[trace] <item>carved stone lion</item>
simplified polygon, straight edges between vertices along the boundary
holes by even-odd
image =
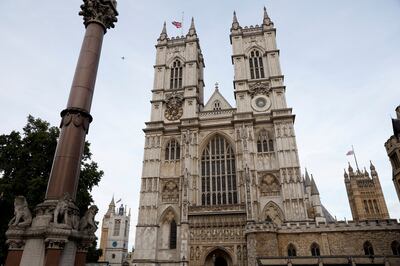
[[[14,201],[14,216],[9,223],[9,226],[18,226],[23,227],[28,226],[31,224],[32,220],[32,216],[30,211],[25,197],[23,196],[17,196]]]
[[[68,194],[65,194],[63,199],[60,199],[58,202],[54,211],[54,217],[53,222],[56,224],[67,224],[69,223],[68,218],[68,210],[69,204],[72,200],[69,196]]]
[[[79,225],[79,231],[85,231],[90,234],[93,234],[97,229],[97,225],[94,218],[98,211],[98,207],[95,205],[93,205],[89,207],[89,208],[81,219]]]

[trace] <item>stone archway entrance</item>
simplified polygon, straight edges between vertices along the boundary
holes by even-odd
[[[232,266],[232,260],[229,254],[223,250],[221,249],[215,249],[208,254],[205,260],[205,266]]]

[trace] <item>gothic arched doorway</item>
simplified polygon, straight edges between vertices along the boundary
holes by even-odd
[[[233,266],[231,258],[229,254],[223,250],[219,249],[215,249],[209,253],[205,260],[205,266]]]

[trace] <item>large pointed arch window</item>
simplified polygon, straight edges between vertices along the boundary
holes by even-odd
[[[255,49],[250,52],[249,61],[250,73],[251,79],[255,79],[264,78],[265,76],[264,71],[263,60],[261,52]]]
[[[172,65],[171,67],[170,82],[170,89],[175,89],[182,88],[182,76],[183,68],[181,63],[179,60],[175,60]]]
[[[231,145],[221,135],[215,135],[209,142],[202,153],[201,162],[201,178],[202,196],[201,194],[202,205],[236,204],[238,200],[236,178],[235,156]]]

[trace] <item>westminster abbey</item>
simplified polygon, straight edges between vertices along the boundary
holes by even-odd
[[[232,93],[235,97],[235,105],[231,106],[216,87],[210,99],[204,102],[204,89],[203,70],[205,66],[199,40],[193,20],[186,36],[172,38],[168,37],[165,24],[156,44],[156,61],[154,67],[154,83],[152,92],[150,121],[146,122],[144,153],[138,220],[136,231],[135,251],[129,264],[138,266],[219,265],[234,266],[253,265],[400,265],[400,226],[395,219],[390,219],[375,167],[371,163],[369,172],[348,167],[344,179],[353,215],[353,221],[339,221],[333,218],[321,202],[316,180],[310,173],[301,170],[294,128],[294,115],[286,103],[284,79],[281,69],[274,25],[264,8],[264,16],[260,17],[261,25],[241,26],[234,12],[230,36],[234,72]]]

